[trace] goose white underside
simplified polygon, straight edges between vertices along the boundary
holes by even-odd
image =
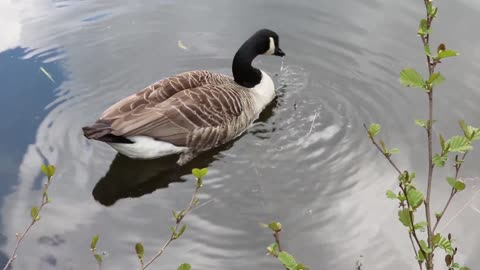
[[[134,159],[153,159],[174,154],[178,154],[184,152],[189,148],[176,146],[170,143],[156,140],[150,137],[144,136],[133,136],[127,138],[134,143],[127,144],[125,143],[109,143],[110,146],[120,153]]]

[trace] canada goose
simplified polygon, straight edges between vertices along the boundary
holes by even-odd
[[[82,128],[85,137],[105,142],[122,154],[137,159],[151,159],[173,154],[180,154],[177,164],[182,166],[202,152],[225,143],[242,134],[258,117],[260,113],[273,99],[275,95],[274,83],[268,74],[250,65],[255,57],[260,54],[281,56],[285,55],[279,46],[279,37],[274,31],[263,29],[253,34],[239,49],[234,57],[232,65],[233,78],[223,74],[206,71],[190,71],[160,80],[137,93],[123,99],[107,109],[93,125]]]

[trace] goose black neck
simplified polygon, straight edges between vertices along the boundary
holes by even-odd
[[[240,48],[235,55],[232,66],[232,70],[235,82],[240,85],[249,88],[251,88],[260,83],[262,76],[261,71],[251,65],[255,57],[259,54],[256,50],[255,43],[248,39]]]

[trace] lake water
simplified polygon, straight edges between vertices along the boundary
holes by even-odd
[[[0,129],[1,224],[0,228],[1,262],[5,262],[15,242],[15,235],[30,223],[29,208],[40,201],[42,177],[38,167],[48,161],[58,167],[50,192],[52,200],[19,251],[14,269],[96,269],[89,248],[90,238],[100,233],[99,250],[105,253],[105,269],[137,269],[138,265],[133,246],[135,242],[142,241],[148,258],[168,239],[172,208],[178,210],[186,205],[195,186],[189,172],[192,167],[208,167],[210,171],[200,195],[202,206],[194,210],[185,220],[189,227],[181,239],[173,243],[155,265],[154,269],[175,269],[180,263],[189,262],[196,269],[283,269],[275,259],[266,255],[265,247],[274,241],[272,235],[258,224],[276,220],[283,222],[282,245],[300,261],[316,269],[354,270],[360,262],[364,270],[387,269],[412,269],[416,267],[405,228],[397,220],[396,203],[385,198],[385,191],[396,187],[396,174],[369,142],[361,125],[373,122],[381,123],[385,140],[402,151],[395,158],[402,168],[416,171],[420,186],[424,186],[426,157],[424,132],[414,125],[413,119],[426,117],[426,96],[420,91],[403,87],[398,81],[399,70],[408,66],[425,71],[423,52],[416,30],[424,9],[421,0],[395,1],[361,0],[327,1],[247,0],[161,1],[25,0],[0,0],[0,110],[2,122]],[[232,57],[243,41],[259,28],[270,28],[279,33],[281,46],[287,55],[284,61],[276,57],[258,57],[255,64],[273,76],[277,86],[286,85],[250,131],[233,142],[200,156],[184,168],[180,180],[170,177],[171,159],[137,161],[119,156],[107,145],[86,140],[81,133],[81,127],[94,121],[109,105],[157,80],[186,70],[205,69],[230,74]],[[448,80],[436,92],[435,130],[449,137],[459,132],[457,120],[463,119],[475,126],[480,126],[480,76],[480,38],[473,29],[480,11],[480,1],[439,1],[440,17],[434,24],[433,43],[443,42],[462,53],[460,58],[445,60],[440,69]],[[458,259],[474,268],[480,265],[479,248],[480,197],[477,199],[480,152],[470,154],[462,172],[469,188],[457,197],[440,227],[443,232],[452,232],[460,249]],[[440,209],[449,191],[444,177],[453,173],[450,167],[436,172],[434,187],[434,209]],[[53,81],[39,69],[49,72]]]

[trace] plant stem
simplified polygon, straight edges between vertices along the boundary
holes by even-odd
[[[282,252],[281,244],[280,243],[280,239],[279,232],[274,232],[273,235],[275,239],[275,241],[278,247],[278,251],[281,252]]]
[[[429,104],[428,113],[427,136],[428,144],[428,165],[427,188],[427,193],[426,198],[424,202],[426,214],[427,224],[427,240],[428,246],[433,249],[432,238],[433,230],[432,232],[431,211],[430,206],[434,166],[433,161],[433,140],[432,136],[433,114],[433,87],[430,85],[428,93],[428,100]],[[429,77],[431,77],[434,72],[434,70],[436,63],[433,63],[431,57],[426,54]],[[428,10],[429,0],[424,0],[426,11],[427,25],[427,29],[430,30],[433,18],[428,14]],[[430,252],[426,258],[427,270],[433,270],[433,254]],[[424,47],[429,46],[429,33],[421,37],[422,42]]]
[[[384,156],[398,173],[400,175],[402,174],[401,170],[398,167],[393,161],[390,156],[391,155],[386,154],[372,136],[369,135],[369,137],[371,141],[376,147]],[[368,129],[366,125],[367,124],[363,124],[364,127],[367,131],[367,135],[368,133]]]
[[[414,249],[415,256],[418,256],[418,253],[416,249],[415,244],[413,240],[412,233],[409,233],[409,238],[412,245],[413,251]],[[419,265],[420,270],[423,270],[423,267],[421,262],[419,261],[417,261]]]
[[[420,242],[417,235],[414,229],[414,219],[413,214],[410,210],[410,205],[408,199],[406,200],[407,206],[407,208],[409,211],[411,232],[409,232],[409,235],[415,255],[416,257],[418,254],[418,252],[422,252],[423,255],[426,259],[428,254],[427,254],[421,249]],[[380,146],[376,141],[375,138],[369,135],[370,140],[389,162],[392,166],[398,173],[400,175],[402,175],[402,172],[391,158],[391,156],[385,153]],[[400,183],[400,188],[404,194],[405,198],[408,198],[406,189]],[[412,235],[419,248],[419,251],[416,250],[415,245],[413,241],[412,237]],[[367,131],[367,135],[368,133],[368,129],[366,125],[364,123],[364,127]],[[424,269],[423,268],[420,262],[419,261],[420,269]]]
[[[197,185],[192,195],[190,202],[188,206],[185,210],[181,212],[176,220],[176,223],[173,231],[170,237],[162,247],[153,258],[148,261],[148,262],[141,266],[141,270],[147,269],[155,260],[163,254],[166,249],[170,244],[172,242],[177,239],[176,237],[176,233],[181,223],[184,218],[196,205],[196,196],[201,186],[198,181],[199,181],[197,178]]]
[[[435,232],[438,225],[439,225],[440,221],[443,217],[451,202],[451,201],[456,194],[458,192],[453,188],[452,187],[451,192],[449,198],[446,203],[443,209],[440,214],[440,215],[437,219],[435,224],[433,228],[433,233]],[[463,162],[468,152],[465,152],[462,157],[460,162],[455,165],[455,179],[457,179],[459,175]],[[456,158],[456,161],[458,161],[458,158]]]
[[[409,235],[413,235],[414,238],[419,248],[419,252],[422,252],[424,258],[427,258],[428,253],[427,255],[421,248],[420,242],[416,233],[414,226],[414,218],[413,213],[414,212],[410,211],[411,208],[408,200],[407,191],[405,187],[401,184],[400,183],[400,187],[406,199],[407,207],[408,211],[409,210],[410,222],[410,226],[411,232],[409,232]],[[416,254],[417,256],[418,254],[414,246],[414,250]]]
[[[278,252],[282,252],[280,241],[280,231],[275,231],[273,234],[274,238],[278,248]],[[278,255],[275,254],[271,254],[274,256],[278,258]],[[287,270],[288,270],[290,269],[285,266],[283,267]]]
[[[28,233],[32,227],[36,224],[38,220],[36,218],[32,218],[31,222],[24,232],[18,237],[13,251],[9,259],[3,269],[3,270],[7,270],[9,267],[13,262],[15,260],[17,251],[21,243]],[[41,201],[39,209],[38,207],[37,217],[41,217],[40,216],[41,211],[45,205],[49,202],[48,200],[47,193],[46,193],[51,182],[51,177],[49,177],[42,190],[42,196]]]

